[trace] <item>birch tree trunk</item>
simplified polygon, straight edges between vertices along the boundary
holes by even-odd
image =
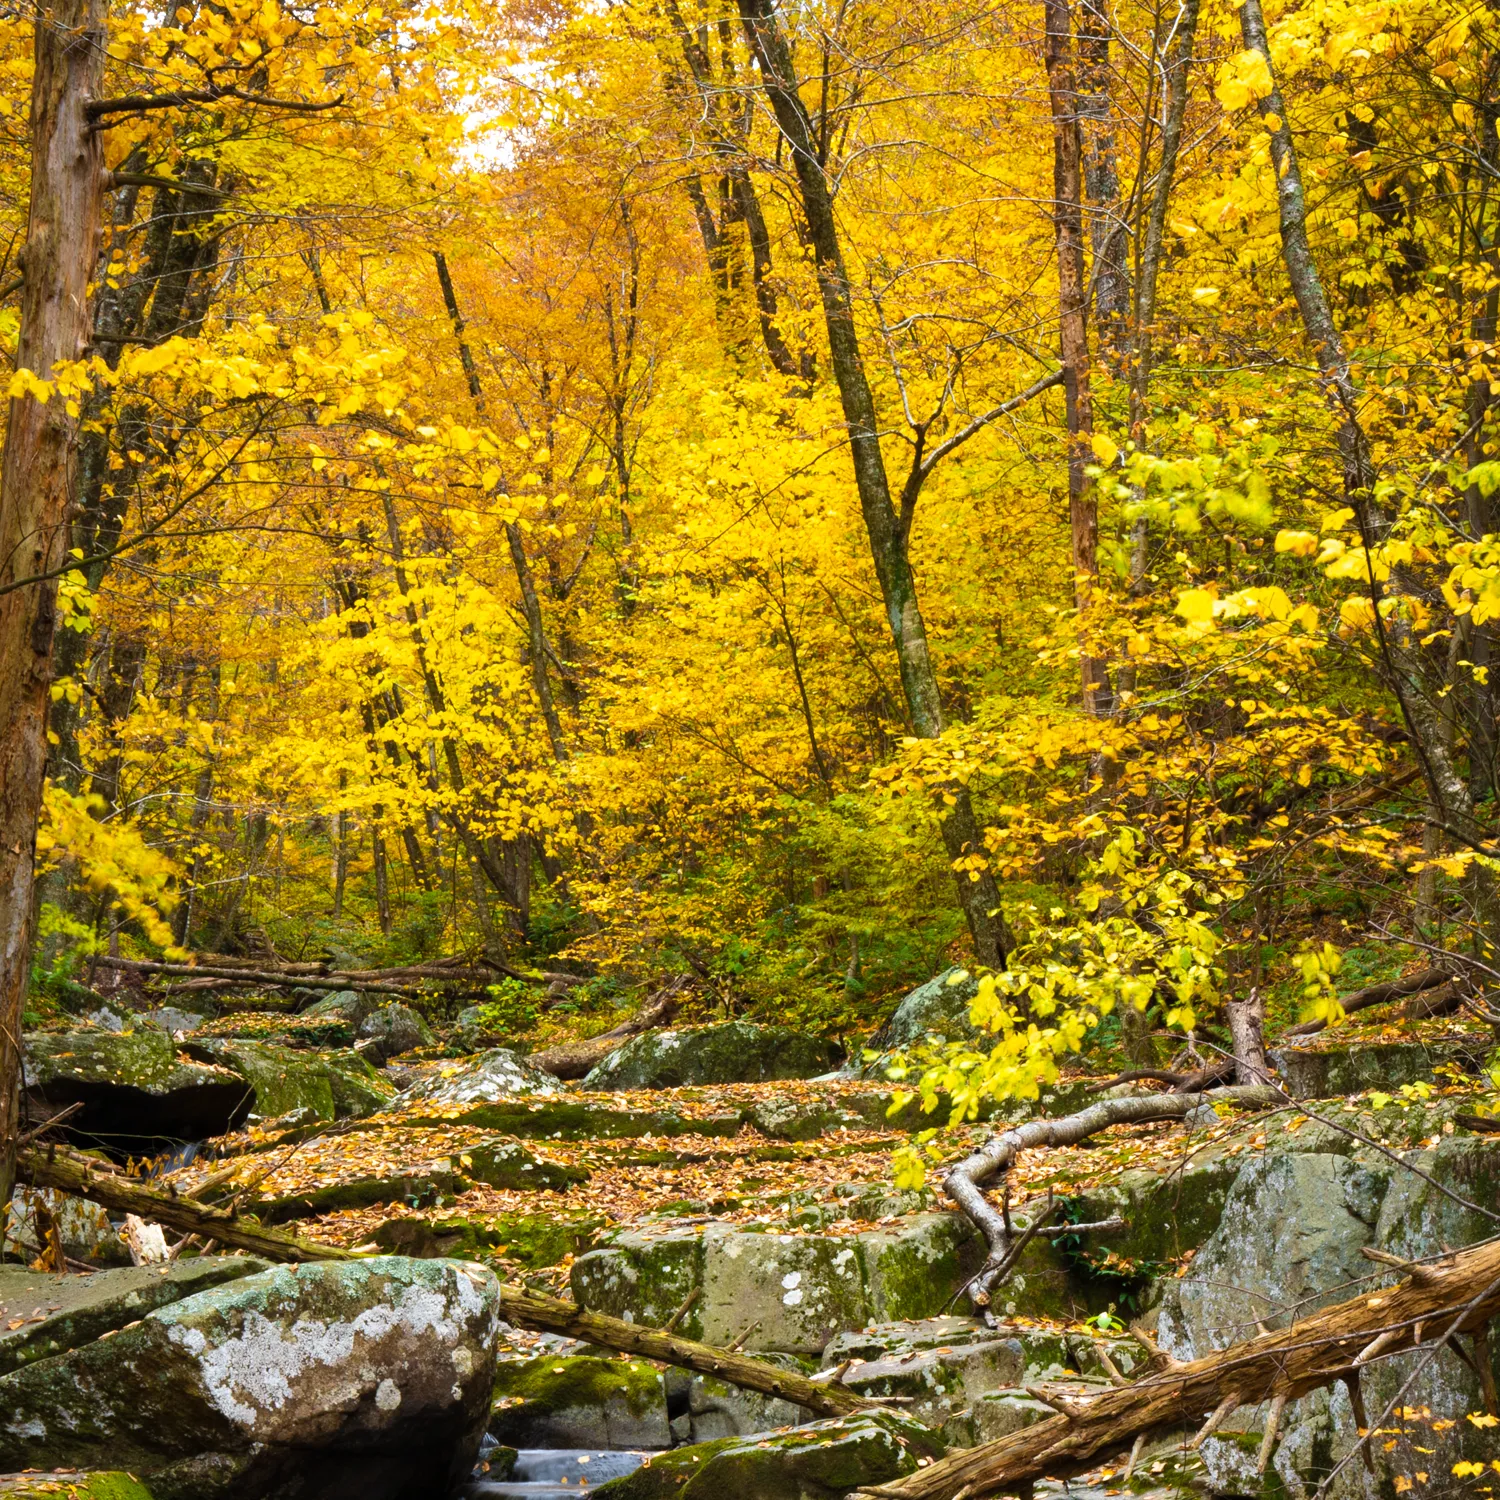
[[[47,759],[46,727],[56,604],[56,572],[65,553],[68,510],[74,487],[78,424],[61,398],[41,403],[29,395],[11,399],[0,479],[0,590],[0,664],[0,1206],[10,1198],[19,1125],[20,1029],[34,928],[35,840]],[[103,179],[101,137],[90,129],[84,108],[101,81],[105,41],[100,0],[57,0],[51,10],[36,14],[30,122],[32,181],[26,244],[20,257],[24,276],[17,364],[46,380],[57,363],[81,358],[90,329],[87,289],[97,256]]]

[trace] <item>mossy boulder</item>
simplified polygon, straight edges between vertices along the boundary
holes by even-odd
[[[622,1231],[610,1236],[609,1244],[576,1258],[569,1274],[573,1298],[582,1306],[646,1326],[661,1327],[692,1294],[698,1293],[697,1300],[676,1326],[682,1336],[701,1340],[704,1336],[702,1308],[703,1235],[692,1228],[653,1231]]]
[[[361,1053],[378,1066],[404,1053],[435,1044],[434,1034],[420,1014],[405,1005],[391,1004],[374,1011],[357,1026]]]
[[[842,1054],[838,1047],[827,1040],[786,1029],[735,1021],[712,1025],[647,1032],[630,1039],[603,1059],[584,1080],[585,1089],[645,1089],[814,1077],[836,1066]]]
[[[294,1478],[309,1493],[356,1493],[374,1500],[454,1488],[470,1470],[488,1417],[498,1316],[498,1283],[486,1270],[457,1263],[373,1258],[273,1268],[172,1302],[101,1338],[0,1375],[0,1468],[118,1466],[141,1476],[160,1500],[255,1500],[284,1494]]]
[[[273,1044],[239,1039],[195,1039],[184,1045],[191,1055],[234,1072],[253,1088],[255,1116],[271,1120],[305,1110],[307,1119],[322,1120],[363,1117],[387,1105],[395,1096],[395,1088],[375,1071],[365,1059],[350,1051],[310,1053]]]
[[[887,1024],[872,1039],[871,1046],[885,1052],[908,1048],[930,1037],[945,1040],[970,1040],[981,1034],[969,1018],[970,1007],[977,993],[977,981],[963,969],[954,967],[947,970],[912,990],[903,1000]]]
[[[632,1474],[612,1481],[592,1492],[603,1500],[725,1500],[840,1500],[854,1489],[891,1482],[914,1471],[921,1461],[942,1457],[943,1445],[934,1433],[908,1418],[881,1411],[779,1431],[680,1448],[654,1458]]]
[[[377,997],[353,990],[345,990],[332,993],[306,1007],[300,1014],[309,1018],[339,1018],[355,1029],[376,1009],[379,1002]]]
[[[1479,1036],[1428,1041],[1385,1041],[1274,1050],[1270,1055],[1290,1096],[1300,1099],[1330,1098],[1372,1089],[1393,1090],[1405,1084],[1432,1080],[1440,1066],[1452,1066],[1477,1075],[1491,1042]]]
[[[570,1256],[582,1255],[594,1245],[603,1221],[594,1216],[500,1214],[483,1216],[453,1214],[445,1215],[415,1215],[389,1220],[375,1230],[374,1241],[386,1252],[421,1258],[481,1258],[492,1252],[531,1270],[555,1266]]]
[[[539,1157],[515,1140],[497,1140],[482,1143],[457,1154],[452,1158],[454,1169],[475,1181],[496,1187],[515,1190],[564,1190],[590,1180],[588,1170]]]
[[[671,1442],[662,1375],[647,1362],[585,1355],[538,1358],[498,1364],[495,1379],[495,1399],[488,1432],[502,1444],[528,1448],[665,1449]]]
[[[967,1219],[957,1214],[915,1214],[887,1228],[864,1232],[858,1236],[871,1320],[881,1322],[927,1318],[940,1314],[952,1300],[955,1291],[981,1267],[985,1254],[982,1238]]]
[[[83,1107],[69,1118],[69,1128],[82,1135],[140,1149],[160,1140],[193,1140],[227,1132],[245,1119],[253,1104],[253,1093],[241,1076],[207,1058],[188,1058],[173,1038],[152,1026],[135,1032],[26,1033],[24,1040],[24,1083],[34,1117],[43,1117],[75,1103]]]
[[[164,1272],[161,1266],[131,1267],[84,1276],[43,1273],[15,1266],[0,1266],[0,1376],[42,1359],[51,1359],[133,1323],[154,1310],[206,1290],[269,1269],[266,1263],[250,1257],[219,1256],[177,1260]]]
[[[660,1326],[696,1291],[698,1296],[678,1327],[686,1336],[725,1345],[749,1329],[746,1348],[807,1356],[819,1354],[835,1336],[876,1322],[937,1315],[983,1260],[983,1243],[968,1221],[955,1214],[909,1214],[890,1225],[856,1234],[758,1232],[724,1224],[617,1232],[574,1263],[571,1273],[572,1294],[581,1305],[648,1326]]]

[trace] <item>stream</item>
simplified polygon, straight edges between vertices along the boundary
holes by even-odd
[[[635,1471],[651,1454],[640,1451],[609,1451],[562,1449],[519,1450],[513,1473],[505,1479],[476,1478],[462,1492],[461,1500],[499,1500],[503,1497],[527,1497],[578,1496],[580,1490]]]

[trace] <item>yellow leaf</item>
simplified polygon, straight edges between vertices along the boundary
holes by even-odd
[[[1205,589],[1189,589],[1180,594],[1176,612],[1190,623],[1205,623],[1211,621],[1213,616],[1215,597]]]

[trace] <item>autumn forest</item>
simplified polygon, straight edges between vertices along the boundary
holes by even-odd
[[[826,1061],[764,1076],[874,1077],[930,1129],[882,1140],[879,1170],[906,1194],[945,1191],[988,1241],[978,1317],[1020,1258],[1013,1225],[980,1190],[1013,1159],[954,1169],[954,1132],[1087,1073],[1199,1102],[1218,1086],[1258,1109],[1293,1076],[1276,1045],[1354,1025],[1354,1011],[1399,999],[1382,1044],[1470,1047],[1462,1108],[1494,1134],[1500,956],[1500,516],[1500,12],[1479,0],[424,0],[56,2],[0,13],[0,329],[9,399],[0,502],[0,1182],[84,1192],[25,1164],[40,1122],[32,1036],[128,1034],[138,1013],[251,1014],[264,1037],[333,994],[368,994],[421,1028],[402,1046],[327,1034],[381,1068],[470,1055],[487,1046],[596,1090],[620,1039],[663,1026],[781,1028]],[[901,1028],[901,997],[940,974],[973,1005],[956,1029]],[[52,1092],[120,1160],[94,1086]],[[1059,1472],[1040,1460],[961,1490],[982,1495]],[[367,1252],[367,1216],[303,1237]],[[151,1127],[154,1142],[246,1129],[243,1111],[202,1129]],[[1321,1091],[1340,1096],[1416,1083],[1385,1073]],[[239,1245],[189,1217],[176,1230]]]

